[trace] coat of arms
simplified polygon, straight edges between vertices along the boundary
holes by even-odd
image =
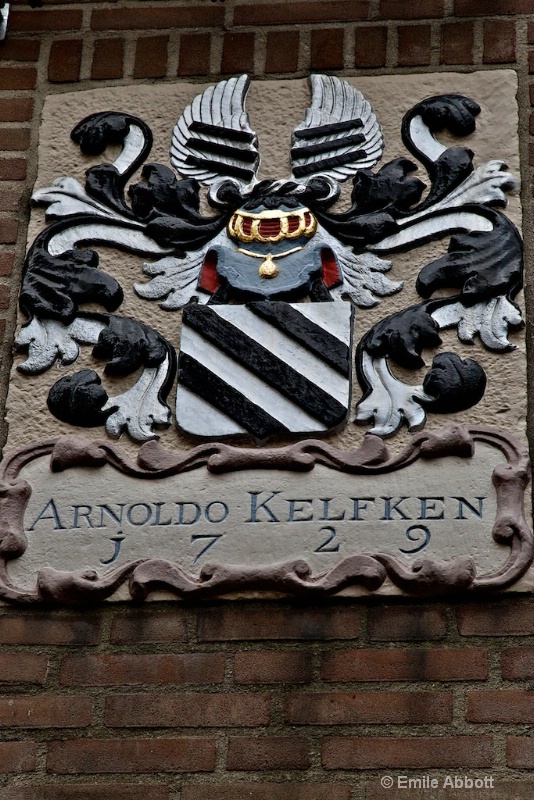
[[[224,80],[202,92],[184,109],[172,132],[169,166],[147,162],[153,138],[147,123],[125,112],[105,111],[85,117],[70,134],[84,154],[101,154],[110,144],[121,148],[116,161],[89,168],[85,186],[67,176],[34,193],[34,202],[45,205],[48,226],[38,235],[28,253],[19,306],[27,319],[16,342],[28,355],[18,370],[31,375],[77,361],[81,345],[92,345],[95,359],[104,360],[106,377],[135,375],[132,386],[120,394],[109,396],[96,369],[83,369],[59,378],[50,388],[47,407],[58,419],[76,426],[103,426],[114,439],[125,432],[137,442],[148,441],[173,420],[166,398],[177,379],[176,425],[188,434],[212,438],[249,435],[258,441],[298,434],[322,434],[358,420],[379,436],[391,436],[403,425],[414,431],[424,426],[427,414],[460,412],[478,403],[485,391],[486,373],[476,360],[441,351],[440,330],[454,327],[461,343],[472,343],[477,335],[487,349],[504,354],[512,348],[508,334],[523,325],[515,299],[522,286],[522,249],[517,229],[500,210],[518,184],[501,160],[473,166],[473,152],[460,141],[474,131],[479,108],[476,101],[455,93],[423,99],[405,114],[401,133],[406,150],[427,170],[429,187],[415,175],[418,165],[405,156],[380,165],[385,145],[381,126],[367,98],[348,81],[325,75],[311,76],[311,101],[304,119],[292,132],[289,177],[258,180],[261,147],[244,106],[250,81],[245,75]],[[110,246],[148,258],[132,289],[138,297],[159,303],[164,312],[183,310],[180,340],[169,341],[143,321],[119,314],[125,287],[99,267],[98,245]],[[422,268],[416,286],[421,302],[385,316],[369,330],[360,330],[358,313],[403,290],[403,283],[387,277],[395,254],[433,240],[449,240],[447,253]],[[420,385],[403,381],[397,370],[421,369],[424,349],[439,349]],[[442,144],[436,134],[446,129],[459,139],[455,147]],[[340,208],[340,189],[351,180],[350,202]],[[212,211],[201,211],[206,198]]]

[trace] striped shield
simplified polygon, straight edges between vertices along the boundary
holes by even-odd
[[[178,426],[187,433],[209,437],[249,433],[261,440],[275,434],[324,432],[340,426],[346,421],[350,404],[352,327],[353,307],[347,302],[304,303],[292,304],[274,301],[259,301],[241,305],[190,305],[184,309],[178,369],[178,383],[176,413]]]

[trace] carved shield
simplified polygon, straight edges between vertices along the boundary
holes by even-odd
[[[354,310],[350,302],[289,304],[284,302],[258,301],[242,305],[190,305],[184,310],[178,366],[178,384],[176,410],[178,426],[188,433],[209,437],[248,433],[260,440],[276,434],[299,433],[323,433],[345,424],[350,406],[352,326]]]

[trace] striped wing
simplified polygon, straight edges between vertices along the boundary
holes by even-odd
[[[384,144],[381,128],[371,106],[362,93],[345,81],[333,76],[314,75],[310,77],[312,92],[312,100],[304,121],[293,131],[293,145],[291,151],[294,179],[302,179],[317,174],[326,175],[339,181],[343,181],[360,169],[372,167],[381,158]]]
[[[248,114],[245,110],[245,99],[249,84],[248,75],[243,75],[237,78],[231,78],[208,88],[187,106],[174,128],[169,160],[181,175],[195,178],[208,186],[222,178],[234,178],[244,185],[254,182],[260,162],[256,135],[250,126]]]
[[[352,308],[351,303],[290,304],[279,302],[254,302],[244,306],[230,305],[188,306],[184,309],[178,369],[179,373],[176,411],[178,425],[186,432],[202,436],[219,436],[248,433],[261,440],[275,434],[323,432],[343,424],[347,417],[350,399]]]

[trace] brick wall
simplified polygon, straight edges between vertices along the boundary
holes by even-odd
[[[376,800],[531,800],[533,795],[534,723],[534,604],[529,597],[474,604],[328,602],[320,607],[286,601],[189,606],[168,604],[71,612],[0,610],[0,800]],[[276,2],[189,0],[152,2],[47,2],[40,10],[12,0],[8,37],[0,48],[0,331],[5,338],[0,379],[0,397],[5,394],[28,215],[28,202],[35,174],[40,111],[46,94],[112,84],[176,80],[177,76],[202,82],[245,70],[258,77],[303,77],[311,70],[339,70],[350,75],[512,68],[518,71],[526,250],[533,253],[529,164],[534,167],[534,116],[530,120],[529,71],[534,72],[534,9],[530,0],[319,0]],[[495,777],[495,789],[467,791],[393,791],[380,788],[380,776],[424,774],[442,778],[448,773]]]
[[[318,606],[285,602],[224,603],[194,607],[170,604],[80,612],[26,612],[6,609],[0,617],[0,725],[4,731],[0,747],[0,800],[304,800],[393,800],[428,798],[430,794],[384,791],[379,784],[383,775],[430,775],[441,781],[451,773],[475,779],[493,775],[496,788],[474,793],[433,793],[430,799],[532,800],[534,740],[530,735],[534,716],[534,646],[534,601],[509,599],[485,604],[361,605],[337,600]]]

